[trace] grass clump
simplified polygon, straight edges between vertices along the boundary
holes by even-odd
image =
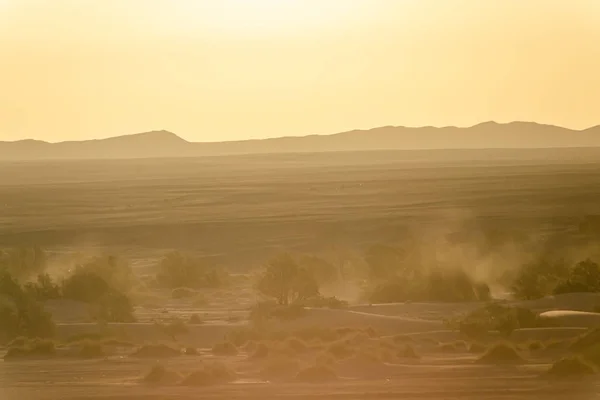
[[[200,325],[204,323],[204,322],[198,314],[192,314],[189,319],[188,324],[193,325]]]
[[[144,345],[134,352],[131,356],[135,357],[146,358],[162,358],[175,357],[181,355],[180,350],[176,349],[164,344],[151,344],[147,345]]]
[[[213,346],[211,350],[213,354],[213,355],[222,356],[234,356],[238,354],[238,350],[236,346],[232,343],[227,341],[225,342],[218,343]]]
[[[528,351],[539,351],[544,349],[545,347],[543,343],[539,341],[532,341],[527,344]]]
[[[198,293],[194,290],[189,288],[183,287],[172,289],[171,296],[174,299],[180,299],[189,298],[194,296]]]
[[[419,359],[420,357],[413,346],[409,344],[406,344],[404,348],[397,352],[397,356],[398,358],[409,359]]]
[[[237,378],[237,374],[225,365],[221,363],[212,363],[210,364],[206,364],[200,369],[191,373],[181,381],[181,385],[186,386],[194,386],[198,387],[229,383],[235,381]]]
[[[353,349],[343,341],[339,341],[334,343],[333,343],[328,347],[326,351],[330,354],[337,359],[341,359],[350,357],[354,355]]]
[[[180,379],[180,375],[173,371],[168,370],[166,367],[161,364],[155,364],[142,379],[142,381],[148,384],[156,385],[167,384],[171,384],[175,383]]]
[[[184,350],[184,355],[193,356],[199,355],[199,354],[198,350],[194,347],[186,347]]]
[[[42,359],[55,357],[56,353],[55,343],[51,340],[39,339],[33,339],[31,340],[19,341],[20,345],[16,345],[9,347],[7,352],[4,357],[5,360],[12,360],[22,358],[38,358]]]
[[[567,357],[555,362],[547,372],[548,376],[560,378],[578,378],[594,374],[596,372],[595,367],[581,357]]]
[[[101,342],[88,340],[82,343],[78,353],[80,357],[89,359],[96,358],[102,358],[106,356],[103,346]]]
[[[502,364],[500,365],[509,364],[518,364],[524,361],[520,355],[515,347],[508,343],[499,343],[490,348],[487,352],[480,357],[478,361],[483,364]]]
[[[270,348],[264,343],[259,343],[256,347],[252,354],[249,358],[256,359],[262,359],[268,357],[270,353]]]

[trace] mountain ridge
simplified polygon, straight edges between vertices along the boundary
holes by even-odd
[[[578,130],[533,122],[517,121],[502,123],[487,121],[468,127],[445,126],[441,127],[426,126],[422,127],[384,126],[367,129],[359,129],[331,134],[316,134],[301,136],[286,136],[273,138],[215,142],[190,142],[167,130],[160,130],[96,139],[77,141],[49,142],[32,139],[13,141],[0,141],[0,160],[74,159],[137,158],[170,157],[186,157],[220,155],[276,153],[378,150],[406,150],[524,148],[600,147],[600,125]]]

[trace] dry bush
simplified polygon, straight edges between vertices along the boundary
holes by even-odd
[[[171,297],[174,299],[180,299],[189,298],[194,296],[198,293],[194,290],[189,288],[183,287],[178,287],[180,288],[176,288],[171,291]]]
[[[406,344],[405,347],[396,354],[398,358],[407,359],[419,359],[420,355],[418,354],[413,346],[409,344]]]
[[[355,354],[355,351],[346,343],[342,341],[338,341],[329,345],[326,350],[330,354],[334,357],[338,359],[348,358]]]
[[[548,376],[559,378],[577,378],[594,374],[596,371],[593,365],[592,365],[580,357],[571,357],[567,358],[564,358],[554,363],[547,372]]]
[[[186,347],[184,350],[183,354],[186,355],[190,356],[194,356],[199,355],[199,354],[198,350],[194,347]]]
[[[146,358],[164,358],[180,356],[181,355],[181,351],[164,344],[151,344],[149,345],[144,345],[134,352],[131,356],[135,357]]]
[[[242,350],[247,353],[253,353],[256,349],[258,345],[255,341],[248,341],[242,348]]]
[[[296,380],[307,383],[325,383],[334,381],[338,379],[337,375],[333,369],[329,366],[321,364],[322,365],[316,365],[300,370],[296,376]]]
[[[102,343],[98,341],[87,340],[81,343],[81,346],[79,350],[79,356],[83,358],[89,358],[87,359],[96,358],[102,358],[106,356]]]
[[[211,350],[214,355],[221,356],[234,356],[238,354],[238,350],[234,343],[228,342],[222,342],[214,345]]]
[[[204,323],[204,322],[198,314],[192,314],[189,319],[188,324],[193,325],[200,325]]]
[[[227,383],[235,381],[237,378],[237,374],[227,366],[221,363],[212,363],[203,365],[202,369],[196,371],[191,373],[181,381],[181,385],[186,386],[208,386]]]
[[[7,352],[4,357],[5,360],[12,360],[22,358],[36,358],[40,359],[49,358],[53,358],[56,354],[55,344],[53,341],[40,339],[33,339],[22,342],[22,345],[9,347]]]
[[[268,357],[271,352],[271,350],[267,344],[263,343],[259,343],[256,347],[250,358],[255,359],[262,359]]]
[[[155,364],[150,370],[142,379],[142,381],[148,384],[157,385],[167,385],[174,384],[180,380],[181,376],[176,372],[169,370],[161,364]]]
[[[498,343],[492,347],[483,355],[478,359],[479,363],[488,364],[518,364],[523,362],[523,359],[514,346],[509,343]]]
[[[571,350],[576,351],[582,351],[589,347],[591,347],[600,344],[600,328],[596,328],[590,330],[578,338],[571,346]]]
[[[530,351],[536,351],[543,350],[545,347],[543,343],[539,341],[532,341],[528,343],[527,344],[527,349]]]

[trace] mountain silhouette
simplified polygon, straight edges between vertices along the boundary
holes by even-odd
[[[387,126],[366,130],[356,130],[329,135],[317,135],[222,142],[189,142],[168,131],[162,130],[114,137],[105,139],[51,143],[37,140],[24,140],[12,142],[0,142],[0,160],[82,159],[181,157],[273,153],[347,151],[380,150],[470,149],[513,149],[587,147],[600,147],[600,125],[584,130],[573,130],[557,126],[526,122],[514,122],[502,124],[491,121],[468,127],[417,127]]]

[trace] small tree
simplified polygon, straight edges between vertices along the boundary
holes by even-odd
[[[600,265],[588,259],[576,264],[571,271],[567,279],[558,284],[554,291],[555,294],[585,292],[600,292]]]
[[[258,283],[258,290],[264,294],[275,299],[279,305],[287,306],[292,303],[301,301],[319,294],[318,283],[312,274],[305,268],[300,267],[291,256],[285,254],[272,259],[267,265],[265,270]]]

